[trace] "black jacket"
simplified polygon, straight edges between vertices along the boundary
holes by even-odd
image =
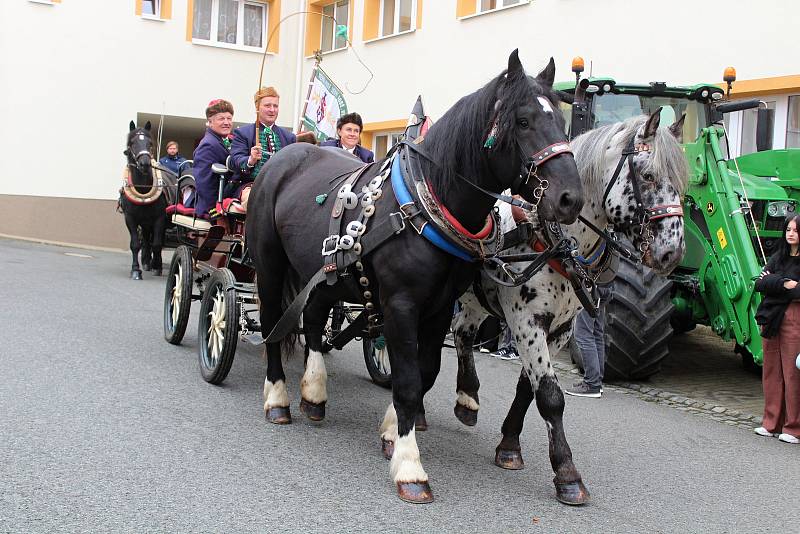
[[[765,268],[769,274],[763,275],[755,282],[755,290],[762,293],[764,297],[756,313],[756,323],[762,326],[762,337],[769,338],[778,335],[785,311],[791,301],[800,299],[800,285],[790,290],[783,286],[784,282],[788,280],[800,281],[800,257],[787,257],[779,258],[776,254],[771,257]]]

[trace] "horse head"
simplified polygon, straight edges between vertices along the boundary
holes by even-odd
[[[503,188],[510,188],[513,193],[538,206],[537,211],[540,218],[569,224],[575,221],[584,203],[580,177],[566,138],[564,119],[558,107],[559,98],[552,88],[555,75],[554,59],[535,77],[526,75],[515,49],[509,57],[507,70],[497,81],[491,120],[484,145],[492,172]]]
[[[132,120],[129,125],[130,129],[127,140],[127,147],[124,153],[127,157],[129,165],[133,166],[142,174],[149,176],[151,164],[154,153],[154,144],[151,133],[151,124],[148,120],[143,128],[137,128]]]
[[[616,229],[621,230],[641,253],[643,263],[660,274],[670,273],[677,265],[685,252],[682,200],[688,181],[688,166],[680,144],[684,116],[667,128],[659,128],[661,107],[651,115],[630,119],[617,126],[611,125],[610,139],[601,139],[597,143],[598,148],[606,151],[606,163],[596,163],[605,167],[606,179],[603,204],[609,219]]]

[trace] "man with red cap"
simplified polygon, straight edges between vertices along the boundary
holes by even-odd
[[[213,163],[225,164],[230,152],[231,142],[229,138],[233,125],[233,107],[230,102],[220,99],[211,101],[206,109],[207,127],[204,137],[194,152],[193,159],[194,165],[193,169],[196,185],[196,198],[195,213],[201,217],[212,217],[220,215],[215,210],[218,197],[219,178],[213,175],[211,168]]]

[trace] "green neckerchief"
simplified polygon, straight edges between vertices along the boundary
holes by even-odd
[[[281,145],[280,140],[276,133],[269,127],[262,127],[259,133],[259,141],[262,148],[262,158],[254,167],[252,171],[253,176],[257,175],[261,168],[269,158],[271,153],[274,153],[281,149]]]

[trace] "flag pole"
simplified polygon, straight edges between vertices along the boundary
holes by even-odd
[[[317,72],[318,67],[322,60],[322,55],[321,50],[316,50],[314,54],[315,63],[308,84],[307,92],[302,111],[299,118],[298,135],[303,133],[304,121],[314,82]]]

